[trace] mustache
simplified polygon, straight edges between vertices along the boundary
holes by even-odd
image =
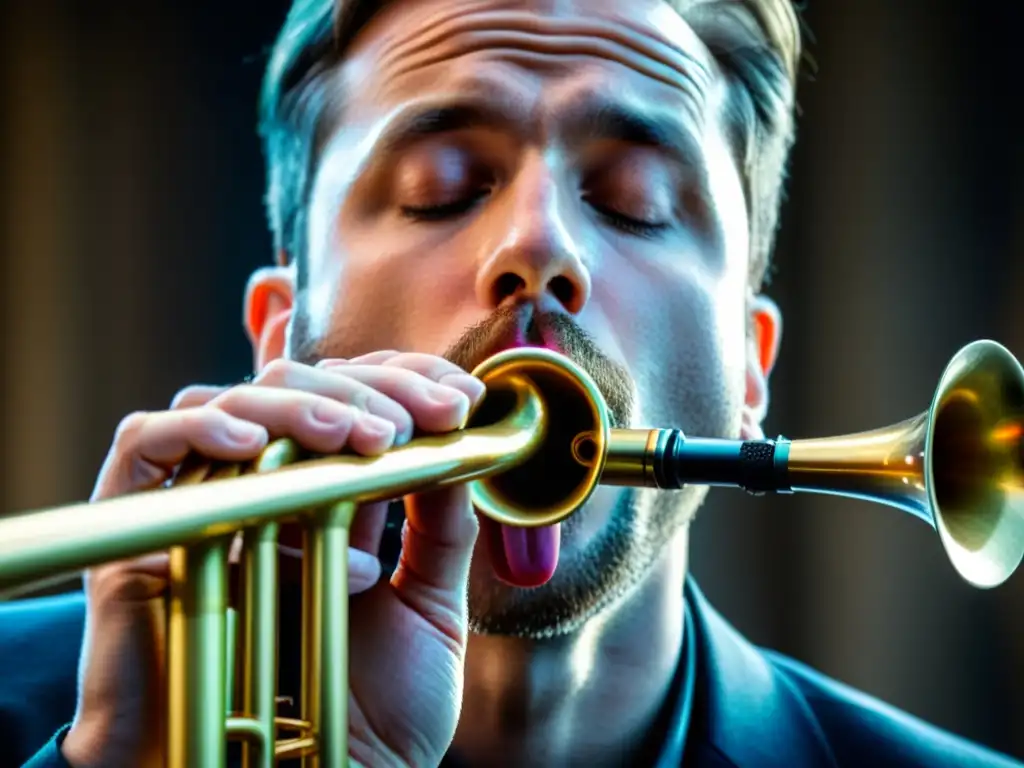
[[[444,358],[470,372],[489,357],[508,348],[526,346],[542,346],[561,353],[583,369],[590,375],[606,400],[612,427],[627,427],[631,422],[635,405],[633,379],[626,368],[606,355],[592,337],[569,316],[563,313],[540,311],[529,305],[501,307],[483,321],[467,329],[460,338],[445,351]]]

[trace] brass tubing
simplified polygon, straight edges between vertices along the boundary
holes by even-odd
[[[242,606],[240,620],[242,631],[242,650],[239,674],[241,681],[241,709],[243,714],[257,723],[258,738],[247,738],[242,746],[242,768],[274,768],[275,713],[277,658],[278,580],[277,553],[278,524],[270,523],[245,531],[243,540],[242,563]]]
[[[899,508],[934,526],[936,521],[931,510],[925,475],[925,445],[929,423],[928,414],[924,414],[880,430],[841,437],[795,440],[789,446],[788,472],[792,490],[868,500]]]
[[[237,737],[246,742],[253,741],[267,740],[270,736],[262,728],[261,724],[254,719],[247,717],[232,716],[227,718],[226,725],[226,732],[229,738]]]
[[[639,487],[657,487],[652,461],[660,449],[659,440],[665,430],[653,429],[629,429],[618,428],[609,430],[605,463],[600,478],[600,484]],[[578,434],[572,445],[573,456],[581,465],[592,466],[601,459],[594,434],[588,431]]]
[[[134,557],[180,545],[198,544],[211,536],[226,535],[270,521],[288,519],[300,512],[343,499],[361,502],[393,499],[421,489],[465,482],[500,474],[520,465],[536,452],[543,442],[546,422],[543,406],[535,394],[524,392],[518,408],[494,425],[418,439],[402,447],[373,458],[347,455],[313,459],[272,472],[223,481],[216,480],[8,516],[0,521],[0,600],[9,598],[41,581],[116,560]]]
[[[348,714],[348,659],[347,655],[348,625],[347,563],[348,559],[348,530],[356,508],[354,504],[345,502],[333,505],[316,513],[306,525],[304,555],[302,687],[302,719],[312,724],[317,747],[315,753],[303,757],[302,768],[328,768],[345,764],[347,757]]]
[[[173,547],[170,552],[170,588],[167,659],[168,667],[167,768],[223,768],[226,757],[226,614],[228,601],[227,578],[227,558],[229,541],[222,536],[190,547]]]

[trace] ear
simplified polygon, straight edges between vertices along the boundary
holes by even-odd
[[[292,267],[275,266],[257,269],[249,279],[246,290],[244,310],[244,326],[253,349],[255,371],[259,371],[271,361],[284,356],[287,345],[287,328],[294,309],[294,277]]]
[[[768,380],[777,360],[781,338],[782,318],[778,306],[770,299],[764,296],[753,296],[749,303],[749,331],[746,377],[746,388],[741,433],[742,439],[760,439],[764,437],[762,423],[767,414],[769,398]]]

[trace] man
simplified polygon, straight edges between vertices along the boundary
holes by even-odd
[[[590,371],[608,399],[616,424],[675,425],[700,436],[760,437],[780,335],[780,312],[759,292],[771,249],[792,121],[800,45],[797,20],[788,0],[394,0],[296,1],[271,58],[264,97],[269,209],[279,263],[252,276],[244,306],[257,374],[251,383],[232,388],[188,387],[167,411],[134,415],[123,421],[97,482],[95,499],[161,485],[190,451],[226,461],[252,458],[274,437],[288,434],[312,450],[378,454],[420,432],[445,432],[460,427],[484,390],[466,371],[504,347],[540,344],[566,353]],[[350,758],[363,766],[495,765],[810,766],[938,765],[1009,766],[1012,760],[944,733],[783,658],[751,647],[712,610],[686,575],[688,526],[704,496],[699,488],[672,494],[605,488],[562,526],[519,532],[476,518],[463,487],[408,497],[400,560],[390,577],[381,577],[386,505],[361,509],[352,534]],[[8,606],[0,626],[0,731],[7,765],[87,767],[159,765],[161,604],[167,558],[157,556],[104,566],[87,574],[85,594]],[[285,592],[281,645],[282,693],[294,695],[296,600]]]

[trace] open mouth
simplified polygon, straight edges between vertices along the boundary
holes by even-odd
[[[508,585],[520,588],[533,588],[541,586],[551,579],[558,565],[561,536],[560,524],[530,528],[512,527],[479,515],[481,530],[496,577]],[[540,347],[564,354],[565,350],[559,339],[559,334],[545,323],[543,314],[533,312],[529,306],[522,306],[508,320],[495,326],[484,343],[478,343],[468,359],[456,361],[467,370],[472,370],[487,358],[505,350],[526,347]]]
[[[517,528],[501,524],[481,516],[480,520],[481,530],[496,577],[508,585],[520,588],[532,588],[541,586],[551,579],[557,567],[560,547],[560,524],[536,528]]]

